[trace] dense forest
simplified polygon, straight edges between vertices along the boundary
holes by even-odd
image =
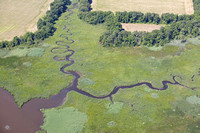
[[[22,36],[19,37],[15,36],[12,41],[4,41],[0,42],[0,48],[10,47],[14,47],[22,44],[30,46],[31,45],[36,44],[48,37],[53,35],[53,34],[56,30],[56,28],[54,26],[55,22],[61,15],[63,13],[66,11],[67,7],[66,5],[70,5],[71,4],[70,0],[53,0],[55,1],[50,4],[50,10],[47,11],[45,16],[42,18],[38,20],[37,25],[38,30],[34,33],[30,32],[28,32]]]
[[[115,15],[111,12],[95,11],[90,12],[91,8],[90,3],[92,1],[84,0],[80,0],[81,5],[79,9],[79,18],[85,21],[90,24],[94,25],[103,23],[107,26],[107,31],[100,37],[99,42],[104,46],[116,47],[129,46],[137,46],[141,45],[150,46],[162,46],[167,43],[174,39],[179,39],[185,41],[189,37],[195,37],[200,35],[200,16],[199,18],[200,12],[200,0],[193,0],[194,4],[195,14],[191,15],[180,15],[169,13],[165,13],[161,15],[155,13],[151,13],[131,12],[116,12]],[[152,32],[132,32],[125,31],[122,27],[121,23],[134,23],[157,24],[164,24],[167,25],[159,30],[155,30]]]

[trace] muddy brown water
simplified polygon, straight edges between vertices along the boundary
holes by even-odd
[[[37,130],[39,130],[38,124],[39,125],[41,125],[43,120],[43,115],[40,111],[39,109],[40,109],[38,105],[42,104],[44,103],[38,103],[37,105],[31,101],[31,103],[27,106],[25,106],[21,109],[19,109],[17,105],[14,101],[14,97],[7,91],[0,88],[0,133],[33,133]]]
[[[39,126],[43,124],[43,115],[40,109],[45,108],[51,108],[59,106],[63,103],[66,97],[68,90],[62,90],[59,94],[51,96],[49,99],[37,98],[39,99],[33,99],[30,101],[24,104],[20,110],[14,100],[14,97],[7,91],[2,88],[0,88],[0,133],[34,133],[41,128]]]
[[[71,72],[74,76],[75,77],[72,84],[67,88],[63,89],[61,92],[56,95],[51,96],[49,99],[39,98],[33,99],[23,105],[21,109],[20,110],[14,100],[14,97],[7,91],[2,88],[0,88],[0,133],[34,133],[41,128],[40,127],[43,123],[43,115],[40,109],[44,109],[57,107],[61,105],[62,105],[66,98],[67,93],[71,91],[74,91],[81,94],[92,98],[101,99],[109,98],[113,103],[112,99],[112,95],[116,94],[120,89],[124,89],[137,87],[138,86],[145,85],[152,89],[159,90],[165,90],[168,88],[168,84],[179,85],[183,86],[175,80],[175,76],[173,76],[173,78],[174,82],[167,81],[163,81],[163,87],[161,88],[157,88],[153,87],[151,83],[145,82],[143,82],[128,86],[118,86],[113,89],[113,91],[107,95],[103,96],[95,96],[83,90],[77,88],[78,82],[78,78],[80,78],[79,74],[75,72]]]
[[[3,89],[4,88],[0,88],[0,133],[34,133],[38,130],[40,130],[40,127],[43,123],[43,115],[41,111],[39,110],[44,109],[53,108],[62,105],[66,98],[67,93],[71,91],[74,91],[80,94],[87,96],[91,98],[101,99],[110,98],[111,102],[113,102],[112,99],[112,95],[116,94],[120,89],[124,89],[133,88],[138,86],[145,85],[152,89],[159,90],[165,90],[168,88],[168,84],[177,85],[183,86],[188,88],[190,87],[188,87],[181,84],[176,80],[176,76],[172,76],[173,82],[169,81],[162,81],[163,86],[164,87],[160,88],[153,87],[151,83],[147,82],[142,82],[131,85],[123,86],[116,86],[109,94],[102,96],[95,96],[85,91],[78,88],[77,89],[78,81],[79,77],[80,79],[80,75],[78,72],[70,71],[65,71],[65,68],[73,64],[74,62],[75,61],[69,58],[74,54],[74,50],[69,50],[70,47],[66,44],[70,44],[74,43],[74,40],[69,40],[67,36],[71,35],[73,34],[69,33],[70,29],[67,29],[67,28],[66,24],[62,30],[66,30],[66,34],[63,34],[59,36],[65,38],[67,42],[59,41],[56,42],[57,46],[58,45],[62,47],[57,47],[52,49],[51,52],[58,55],[54,57],[54,60],[59,61],[70,61],[70,63],[66,65],[65,65],[59,70],[66,74],[70,74],[74,76],[74,80],[73,81],[69,87],[62,90],[57,95],[53,95],[48,99],[40,98],[36,98],[31,100],[26,103],[19,109],[16,103],[15,102],[14,98],[8,91]],[[71,54],[67,56],[63,59],[63,57],[59,57],[60,52],[56,52],[53,50],[57,50],[59,49],[65,49],[67,50],[63,52],[71,52]],[[66,17],[66,21],[68,18],[73,12],[72,10],[68,9],[69,12],[72,12],[67,16]],[[195,88],[190,88],[191,89],[197,89]]]

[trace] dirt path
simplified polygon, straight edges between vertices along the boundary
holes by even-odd
[[[154,30],[159,30],[160,28],[166,26],[164,25],[149,24],[140,24],[126,23],[120,23],[122,24],[122,28],[126,30],[127,31],[131,31],[132,32],[137,31],[141,31],[152,32]]]

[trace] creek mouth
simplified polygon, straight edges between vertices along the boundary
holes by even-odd
[[[3,89],[4,88],[0,88],[0,133],[34,133],[38,130],[40,130],[40,127],[43,123],[43,115],[41,111],[39,110],[43,109],[54,108],[62,105],[64,102],[66,98],[67,93],[71,91],[74,91],[80,94],[87,96],[91,98],[100,99],[110,98],[110,99],[113,103],[112,96],[115,94],[121,89],[125,89],[132,88],[143,85],[145,85],[152,89],[158,90],[163,91],[161,90],[165,90],[168,88],[168,84],[174,85],[178,85],[183,86],[188,88],[190,87],[185,86],[181,84],[176,80],[176,76],[172,76],[172,78],[173,82],[169,81],[166,80],[162,81],[163,86],[162,88],[158,88],[154,87],[151,83],[147,82],[142,82],[131,85],[123,86],[117,86],[108,94],[104,96],[96,96],[78,88],[78,79],[80,78],[80,74],[78,72],[72,71],[65,71],[65,68],[72,65],[74,62],[74,60],[70,58],[75,52],[76,51],[70,50],[69,44],[74,44],[74,40],[71,40],[67,37],[73,34],[69,32],[71,31],[70,30],[67,25],[64,25],[63,31],[64,30],[66,30],[66,34],[59,35],[61,36],[59,37],[65,38],[66,42],[61,41],[57,41],[56,44],[60,47],[56,47],[51,50],[52,53],[57,54],[54,58],[55,61],[69,61],[70,63],[60,68],[60,71],[66,74],[70,74],[74,76],[73,82],[72,82],[70,86],[60,91],[58,94],[50,96],[50,98],[48,99],[40,98],[36,98],[29,101],[22,106],[22,108],[18,108],[17,104],[15,102],[14,98],[8,91]],[[72,9],[77,7],[74,4],[73,8],[66,10],[71,13],[70,14],[66,16],[66,20],[68,20],[69,16],[73,14],[73,13]],[[71,52],[72,53],[64,58],[59,56],[59,54],[65,53],[67,52]],[[56,50],[60,50],[59,49],[65,50],[62,52],[56,52]],[[196,88],[189,88],[191,89],[195,89]]]

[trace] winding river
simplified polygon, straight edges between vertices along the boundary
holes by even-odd
[[[62,105],[66,98],[67,93],[71,91],[74,91],[81,94],[92,98],[101,99],[109,98],[113,103],[112,98],[112,96],[117,93],[120,89],[124,89],[133,88],[138,86],[145,85],[152,89],[159,90],[165,90],[168,88],[168,84],[177,85],[183,86],[188,88],[190,87],[188,87],[181,84],[176,80],[176,76],[172,76],[172,78],[173,82],[169,81],[162,81],[163,86],[162,88],[158,88],[154,87],[151,83],[147,82],[142,82],[131,85],[123,86],[117,86],[108,94],[104,96],[96,96],[78,88],[78,79],[80,78],[80,74],[78,72],[72,71],[65,71],[65,68],[73,64],[74,60],[70,58],[74,53],[76,51],[70,50],[70,46],[67,45],[74,43],[74,40],[72,40],[68,39],[68,36],[71,36],[70,29],[65,25],[62,30],[66,30],[66,34],[63,34],[59,36],[62,37],[66,39],[66,42],[61,41],[57,41],[56,44],[60,47],[56,47],[51,50],[51,52],[58,55],[59,54],[67,52],[71,52],[71,54],[65,57],[65,58],[57,56],[53,57],[55,61],[70,61],[70,63],[60,68],[60,71],[66,74],[70,74],[74,76],[73,82],[72,82],[70,86],[60,91],[61,92],[56,95],[52,95],[49,99],[40,98],[36,98],[31,100],[26,103],[19,109],[17,105],[14,100],[14,97],[7,91],[2,88],[0,88],[0,133],[34,133],[38,130],[40,130],[40,125],[44,124],[43,123],[43,115],[41,111],[39,110],[44,109],[57,107],[61,105]],[[73,14],[72,8],[67,10],[70,14],[66,16],[66,20],[67,20],[69,16]],[[63,52],[59,52],[59,49],[66,50]],[[196,89],[194,88],[190,88],[191,89]],[[76,7],[74,4],[74,8]]]

